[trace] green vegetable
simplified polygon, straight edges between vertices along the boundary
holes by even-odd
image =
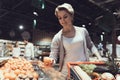
[[[80,66],[83,71],[85,71],[89,76],[97,66],[93,64],[81,64],[80,63],[79,68]]]

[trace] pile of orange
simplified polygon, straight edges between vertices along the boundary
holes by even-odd
[[[1,71],[4,77],[4,80],[14,80],[18,79],[19,80],[19,78],[31,78],[32,76],[33,80],[37,80],[39,76],[37,72],[35,72],[33,67],[31,63],[25,59],[23,58],[11,58],[13,59],[9,59],[7,63],[5,63],[5,65],[1,67],[0,68],[0,73]]]

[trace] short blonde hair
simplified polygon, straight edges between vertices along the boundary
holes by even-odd
[[[57,6],[55,10],[55,12],[56,18],[58,16],[57,13],[59,10],[63,10],[64,9],[68,11],[73,17],[74,15],[74,11],[73,7],[69,4],[68,3],[64,3],[62,4]]]

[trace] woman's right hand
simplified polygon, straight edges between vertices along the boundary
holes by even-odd
[[[43,61],[45,66],[52,66],[54,64],[54,60],[52,58],[48,57],[44,57]]]

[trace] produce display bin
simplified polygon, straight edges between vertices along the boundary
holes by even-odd
[[[80,76],[77,74],[73,67],[73,66],[83,64],[94,64],[99,66],[100,65],[105,65],[105,62],[69,62],[68,64],[67,62],[68,72],[68,78],[75,80],[81,80]]]
[[[77,80],[81,80],[80,76],[77,74],[73,68],[72,66],[70,69],[70,79]]]
[[[34,64],[33,65],[34,69],[39,75],[39,76],[38,80],[51,80],[45,72],[40,68],[39,67],[38,65]]]

